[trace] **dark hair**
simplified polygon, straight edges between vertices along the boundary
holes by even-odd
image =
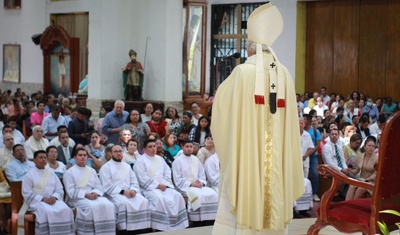
[[[102,107],[105,109],[106,113],[110,112],[114,109],[110,106],[104,106],[106,107]]]
[[[170,117],[168,115],[168,110],[170,109],[174,109],[175,111],[175,118],[180,118],[180,116],[179,116],[177,108],[172,106],[170,106],[166,109],[165,114],[165,119]]]
[[[129,143],[132,142],[136,142],[138,150],[139,148],[139,141],[135,138],[131,138],[131,140],[130,138],[126,144],[126,147],[128,147]]]
[[[152,139],[148,139],[144,141],[143,146],[145,148],[147,148],[147,145],[152,142],[155,143],[156,142],[155,138],[154,140]]]
[[[336,112],[344,111],[344,107],[340,106],[338,107],[337,108]]]
[[[184,111],[186,112],[183,112],[182,116],[186,115],[187,116],[191,119],[193,115],[192,114],[192,113],[188,111]]]
[[[4,130],[7,128],[13,129],[12,128],[10,125],[7,124],[3,126],[2,133],[4,133]]]
[[[190,110],[192,108],[193,104],[197,104],[198,106],[198,103],[196,102],[192,102],[190,105]]]
[[[96,134],[100,136],[99,132],[95,130],[91,130],[93,131],[90,131],[88,136],[89,138],[90,140],[92,136],[94,134]]]
[[[82,149],[86,150],[84,148],[80,148],[76,147],[79,145],[77,143],[73,148],[71,152],[71,158],[74,158],[78,151],[78,150]]]
[[[379,115],[378,121],[380,122],[378,123],[385,123],[387,119],[385,115],[384,114],[380,114],[382,115]]]
[[[188,143],[192,143],[193,145],[193,141],[192,141],[189,139],[185,139],[183,142],[182,146],[183,146]]]
[[[362,140],[362,138],[360,134],[354,133],[356,134],[353,134],[350,138],[350,143],[358,140]]]
[[[313,116],[314,113],[317,113],[317,111],[313,109],[311,109],[309,113],[309,115]]]
[[[139,113],[139,118],[138,122],[142,122],[142,120],[139,110],[135,109],[132,109],[129,113],[128,117],[127,115],[126,123],[131,123],[130,117],[132,112],[135,111],[137,111],[138,115]]]
[[[208,121],[208,125],[206,126],[204,131],[206,132],[206,136],[208,134],[210,134],[211,130],[210,132],[210,127],[211,123],[210,118],[207,116],[201,116],[198,121],[198,126],[196,126],[194,140],[193,138],[193,142],[197,142],[200,143],[201,131],[200,121],[203,119],[206,119]]]
[[[47,157],[47,155],[46,151],[42,150],[38,150],[34,152],[34,158],[35,158],[41,153],[45,154]]]
[[[52,106],[51,107],[51,112],[54,111],[59,111],[59,106],[58,105],[54,105]]]
[[[14,149],[20,146],[24,148],[25,147],[21,144],[15,144],[13,147],[13,152],[16,150]]]
[[[54,148],[54,149],[58,150],[56,149],[58,148],[53,145],[51,145],[46,148],[46,153],[49,153],[50,150]]]
[[[39,104],[47,105],[46,104],[44,100],[39,100],[36,105],[38,108],[39,106]]]
[[[362,116],[359,120],[360,123],[365,123],[369,122],[369,118],[365,116]]]
[[[68,129],[67,126],[63,125],[61,125],[57,127],[57,132],[61,132],[59,131],[64,128],[64,129]]]

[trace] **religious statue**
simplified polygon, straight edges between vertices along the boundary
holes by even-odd
[[[142,64],[138,61],[136,60],[137,52],[131,49],[129,52],[129,56],[131,60],[126,66],[126,67],[121,69],[123,73],[123,77],[124,95],[126,101],[141,101],[143,100],[142,95],[143,84],[144,72]]]
[[[87,95],[88,93],[88,75],[86,75],[84,79],[80,82],[79,87],[78,94],[83,95]]]

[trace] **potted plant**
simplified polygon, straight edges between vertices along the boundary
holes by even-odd
[[[380,229],[383,234],[384,235],[389,235],[390,233],[388,229],[386,224],[383,222],[379,222],[379,221],[377,222]],[[384,211],[380,211],[380,213],[386,213],[398,216],[400,217],[400,212],[393,210],[382,210]],[[396,223],[396,224],[399,229],[399,235],[400,235],[400,222]]]

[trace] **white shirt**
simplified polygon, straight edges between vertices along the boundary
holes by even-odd
[[[336,157],[335,148],[335,144],[334,144],[331,142],[327,142],[324,146],[322,150],[322,157],[324,161],[324,163],[329,165],[333,167],[335,169],[339,171],[340,171],[343,169],[347,169],[346,161],[345,161],[343,149],[339,146],[337,146],[342,165],[342,167],[339,167],[337,158]]]
[[[303,157],[305,153],[306,153],[309,148],[313,148],[315,147],[313,143],[312,139],[310,135],[307,131],[303,131],[303,132],[301,135],[301,150],[302,156],[300,157]],[[303,161],[303,167],[308,168],[309,168],[309,157],[308,157],[304,160]]]

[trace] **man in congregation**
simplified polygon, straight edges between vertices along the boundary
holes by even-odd
[[[6,128],[7,125],[10,126],[11,128],[11,133],[13,136],[15,145],[16,144],[24,144],[25,142],[25,138],[21,132],[17,129],[16,130],[17,124],[17,118],[18,117],[14,116],[9,118],[8,117],[7,124],[3,129]]]
[[[61,145],[60,139],[60,135],[59,135],[61,131],[64,131],[68,133],[68,129],[67,126],[63,125],[61,125],[57,127],[58,138],[54,138],[50,141],[49,145],[53,145],[53,146],[57,147]],[[68,144],[72,149],[75,145],[75,141],[71,138],[70,139],[68,135]]]
[[[247,21],[247,49],[248,57],[246,62],[235,67],[231,74],[218,88],[213,104],[213,111],[211,129],[221,165],[220,198],[218,211],[212,233],[216,235],[225,234],[287,234],[288,225],[291,221],[293,216],[293,202],[303,195],[304,188],[298,118],[298,112],[293,81],[288,71],[278,60],[271,46],[283,30],[283,19],[278,9],[270,3],[258,7],[252,12]]]
[[[58,153],[57,160],[62,162],[66,165],[69,161],[70,160],[73,147],[72,148],[69,144],[70,137],[69,139],[68,132],[65,130],[61,130],[58,134],[58,139],[60,143],[60,144],[57,148],[56,146]]]
[[[63,187],[59,179],[55,173],[49,169],[45,168],[47,161],[47,156],[46,152],[42,150],[34,151],[34,162],[35,166],[27,173],[22,182],[22,193],[25,202],[21,209],[20,213],[22,218],[28,208],[36,215],[35,230],[35,234],[75,234],[74,221],[74,216],[72,211],[64,201],[64,192]],[[19,220],[18,224],[23,226],[23,222]]]
[[[108,136],[108,143],[118,144],[121,128],[122,125],[125,124],[129,114],[128,112],[124,110],[125,104],[122,100],[117,100],[114,104],[114,110],[108,113],[104,119],[102,126],[102,133]]]
[[[44,118],[42,125],[44,134],[49,141],[50,141],[58,136],[57,128],[62,125],[67,125],[67,123],[65,117],[61,115],[60,114],[59,106],[54,104],[51,108],[51,114]]]
[[[215,191],[208,187],[205,187],[207,182],[203,166],[202,165],[198,158],[192,155],[193,149],[192,141],[186,139],[183,144],[183,154],[179,155],[172,164],[172,169],[174,182],[179,192],[188,197],[188,205],[187,209],[189,214],[189,221],[196,221],[215,220],[218,207],[218,195]]]
[[[138,181],[144,196],[150,201],[150,209],[152,212],[152,228],[159,230],[173,230],[188,228],[188,222],[185,204],[182,195],[175,190],[171,180],[171,171],[170,169],[162,157],[156,155],[156,145],[155,140],[146,140],[143,145],[145,152],[137,161],[134,166]]]
[[[111,146],[112,159],[102,166],[100,170],[100,178],[105,192],[110,201],[114,203],[117,209],[117,229],[124,233],[120,230],[130,231],[151,228],[151,213],[149,209],[149,201],[141,195],[140,188],[135,174],[127,163],[122,162],[123,155],[121,146],[117,145]]]
[[[344,153],[342,147],[338,146],[339,140],[339,133],[338,129],[331,129],[329,133],[329,135],[330,141],[329,141],[323,146],[322,151],[322,157],[325,164],[329,165],[338,171],[343,173],[344,174],[349,175],[350,171],[346,164],[346,161],[344,157]],[[341,196],[343,200],[344,199],[347,191],[347,187],[343,184],[339,187],[340,198]]]
[[[0,148],[0,166],[4,169],[6,168],[10,161],[14,159],[13,153],[14,139],[11,133],[6,133],[5,135],[4,133],[3,139],[4,147],[2,148]]]
[[[76,144],[81,143],[79,144],[85,145],[89,143],[88,140],[88,136],[89,130],[88,121],[90,110],[89,110],[85,108],[79,108],[77,112],[78,112],[77,116],[68,123],[68,136],[74,140]]]
[[[77,220],[77,230],[78,234],[115,234],[116,225],[115,214],[115,205],[104,197],[103,196],[103,188],[95,170],[87,166],[86,165],[88,155],[86,149],[78,149],[75,156],[76,164],[66,171],[63,178],[65,189],[70,199],[70,201],[77,210],[76,222]]]
[[[9,181],[22,181],[22,180],[30,169],[34,167],[34,163],[28,160],[27,159],[26,152],[24,146],[20,144],[17,144],[13,146],[13,153],[14,159],[10,161],[6,168],[5,169],[6,176]]]

